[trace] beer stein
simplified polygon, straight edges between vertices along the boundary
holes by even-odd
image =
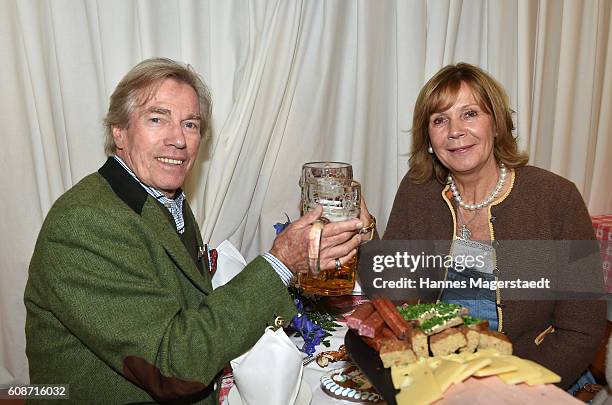
[[[338,222],[360,217],[361,187],[359,182],[348,179],[336,177],[312,177],[305,180],[302,189],[303,198],[302,205],[305,213],[315,209],[317,205],[323,206],[322,222]],[[351,294],[354,288],[357,263],[356,256],[336,269],[328,270],[320,270],[319,251],[320,240],[310,244],[315,247],[309,251],[309,273],[300,273],[298,277],[300,287],[307,293],[319,295],[340,295]],[[320,238],[321,230],[316,234],[317,229],[313,229],[315,238]]]

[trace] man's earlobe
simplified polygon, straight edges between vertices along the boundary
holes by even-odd
[[[124,134],[125,129],[123,129],[117,126],[113,126],[112,129],[112,133],[115,145],[118,149],[123,149],[123,145],[125,136],[125,132]]]

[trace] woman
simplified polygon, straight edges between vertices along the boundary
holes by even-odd
[[[415,106],[412,131],[413,137],[409,171],[399,187],[384,238],[396,240],[451,240],[451,256],[457,252],[467,252],[488,257],[481,267],[464,272],[448,271],[447,280],[464,280],[475,277],[486,280],[501,279],[513,272],[526,270],[514,268],[513,263],[497,249],[499,241],[522,240],[586,240],[595,239],[587,210],[579,192],[571,182],[544,170],[527,165],[527,156],[518,152],[507,95],[499,83],[481,69],[468,64],[461,63],[445,67],[426,83],[420,93]],[[487,319],[493,328],[506,334],[513,343],[515,354],[538,362],[562,376],[561,387],[568,388],[589,365],[602,338],[605,324],[605,304],[601,301],[533,301],[505,300],[511,291],[498,288],[490,293],[475,295],[470,300],[452,290],[439,291],[425,299],[458,302],[468,307],[472,315]],[[601,268],[591,265],[576,276],[590,278],[601,284]]]

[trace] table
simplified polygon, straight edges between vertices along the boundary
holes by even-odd
[[[330,363],[327,367],[321,368],[315,361],[304,367],[303,382],[307,382],[312,391],[313,397],[311,404],[315,405],[334,405],[347,404],[347,402],[335,399],[324,393],[321,387],[320,382],[321,377],[335,369],[343,368],[349,364],[343,361],[341,361],[334,363]],[[332,350],[337,350],[344,342],[344,336],[348,329],[344,323],[339,323],[343,326],[336,330],[329,339],[330,343],[329,349],[321,345],[317,346],[317,353]]]
[[[496,398],[496,403],[511,405],[536,404],[549,403],[557,405],[578,405],[583,403],[556,386],[552,385],[530,387],[525,384],[513,385],[504,384],[498,377],[490,377],[484,379],[470,378],[462,383],[454,385],[446,391],[444,397],[434,404],[439,405],[467,405],[480,404],[487,405],[491,403],[491,398]],[[303,382],[310,386],[312,393],[312,405],[349,405],[354,403],[335,399],[329,396],[322,391],[320,384],[321,377],[333,370],[347,366],[347,362],[330,363],[326,368],[320,368],[315,361],[304,367]],[[334,332],[330,339],[330,348],[321,345],[317,347],[317,353],[324,351],[337,350],[344,342],[344,336],[348,330],[344,322],[339,322],[342,326]]]

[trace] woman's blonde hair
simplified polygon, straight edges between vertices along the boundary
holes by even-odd
[[[191,86],[196,93],[199,101],[201,122],[200,127],[200,135],[204,138],[209,127],[212,107],[212,102],[209,90],[200,77],[190,65],[183,65],[173,60],[165,58],[153,58],[142,61],[131,69],[118,84],[110,98],[110,105],[104,121],[105,129],[105,154],[110,155],[115,154],[116,148],[112,131],[112,127],[127,128],[129,124],[129,118],[132,112],[149,101],[165,79],[173,79]]]
[[[455,65],[448,65],[436,73],[422,88],[416,102],[413,116],[412,135],[412,147],[409,163],[409,178],[417,183],[423,183],[435,177],[440,183],[445,183],[449,171],[438,159],[434,154],[428,154],[428,148],[430,144],[428,131],[431,114],[447,110],[456,101],[462,82],[469,86],[477,103],[485,112],[491,116],[495,134],[493,150],[497,162],[502,162],[509,168],[514,168],[526,165],[529,156],[518,151],[518,146],[513,131],[512,111],[509,105],[508,97],[504,89],[496,80],[483,70],[475,66],[465,63],[459,63]]]

